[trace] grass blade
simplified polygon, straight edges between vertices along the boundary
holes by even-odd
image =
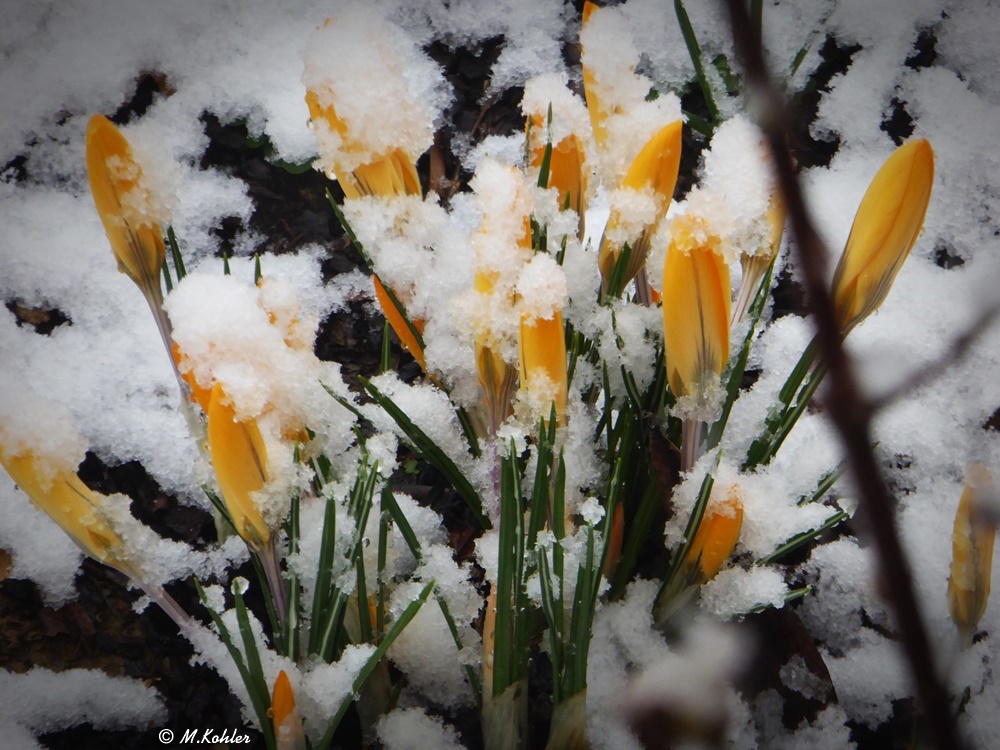
[[[416,599],[410,603],[393,625],[383,640],[365,663],[352,685],[352,692],[343,702],[317,746],[315,750],[329,750],[335,733],[348,708],[353,701],[353,697],[359,693],[366,681],[378,664],[385,656],[394,641],[417,614],[435,586],[435,580],[426,584]]]
[[[422,457],[441,471],[448,478],[452,485],[469,507],[480,526],[485,529],[490,527],[490,521],[483,515],[481,498],[462,472],[437,444],[433,441],[388,397],[369,381],[360,376],[360,382],[374,400],[396,423],[407,437],[413,447]]]

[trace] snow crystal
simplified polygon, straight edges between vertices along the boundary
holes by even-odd
[[[379,738],[386,750],[423,750],[431,747],[443,750],[458,750],[463,747],[455,730],[444,725],[440,719],[429,716],[421,709],[410,708],[408,709],[397,709],[385,715],[379,722],[377,729]]]
[[[8,729],[24,728],[39,734],[49,733],[87,723],[98,729],[115,730],[136,727],[148,727],[165,720],[167,714],[156,691],[137,680],[121,677],[111,677],[97,670],[73,669],[57,672],[37,667],[23,674],[0,671],[0,695],[4,696],[0,713],[0,721],[6,738]]]
[[[753,567],[749,569],[730,567],[719,572],[715,578],[702,586],[700,603],[705,610],[722,619],[728,619],[746,613],[759,606],[768,605],[782,608],[788,588],[780,571],[767,567]]]

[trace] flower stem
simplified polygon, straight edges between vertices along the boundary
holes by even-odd
[[[702,435],[704,423],[700,420],[692,419],[685,419],[682,426],[681,467],[682,472],[690,471],[702,454]]]

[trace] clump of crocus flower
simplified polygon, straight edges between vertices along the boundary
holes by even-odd
[[[897,149],[885,162],[874,177],[859,206],[849,237],[833,278],[833,299],[840,332],[845,335],[883,303],[894,280],[920,233],[930,198],[934,175],[934,154],[928,140],[918,138],[910,141]]]
[[[984,496],[997,491],[991,472],[982,464],[975,464],[968,469],[966,486],[960,499],[956,513],[952,538],[953,554],[947,591],[950,615],[958,630],[964,649],[971,645],[976,628],[986,609],[991,589],[991,574],[996,528],[994,520],[987,518],[984,512]]]

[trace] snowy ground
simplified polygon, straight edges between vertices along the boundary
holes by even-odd
[[[0,400],[20,382],[68,408],[90,449],[109,465],[137,459],[160,485],[184,504],[200,503],[195,449],[176,408],[177,386],[143,299],[115,265],[86,185],[83,133],[91,113],[111,114],[131,97],[139,73],[163,73],[174,94],[158,98],[127,133],[179,162],[174,225],[190,267],[218,268],[216,225],[226,216],[247,220],[254,209],[241,180],[198,165],[208,143],[200,117],[206,111],[225,121],[244,119],[252,135],[267,135],[279,159],[298,163],[315,155],[302,84],[302,56],[310,34],[331,12],[331,2],[264,3],[88,1],[75,2],[2,0],[0,39],[0,299]],[[866,184],[895,145],[882,127],[894,116],[912,119],[912,135],[929,139],[936,154],[935,186],[924,231],[880,312],[851,334],[848,343],[870,392],[882,393],[939,355],[988,306],[1000,301],[996,281],[1000,263],[1000,84],[994,41],[1000,36],[1000,13],[993,1],[842,1],[836,7],[790,87],[805,87],[826,33],[853,52],[849,68],[822,93],[813,135],[840,143],[830,165],[804,171],[808,198],[828,246],[839,252]],[[993,327],[948,372],[878,415],[878,451],[899,498],[900,524],[926,620],[955,694],[972,688],[961,723],[979,748],[1000,746],[1000,685],[995,677],[1000,609],[991,605],[979,627],[985,633],[969,650],[959,653],[945,598],[954,514],[967,466],[977,461],[1000,470],[1000,441],[994,416],[1000,406],[1000,330]],[[845,719],[874,727],[890,715],[892,701],[911,693],[873,577],[872,555],[863,541],[845,538],[816,550],[802,572],[817,587],[799,611],[821,648],[841,702],[792,740],[772,726],[742,733],[740,747],[845,747]],[[579,14],[570,6],[521,0],[446,3],[403,0],[378,4],[418,42],[462,46],[503,34],[507,40],[491,74],[493,91],[500,92],[538,73],[567,70],[562,45],[579,33]],[[30,733],[116,713],[126,700],[132,713],[119,723],[157,722],[159,708],[143,688],[76,674],[51,686],[51,674],[0,674],[0,723],[16,723],[30,748]],[[0,547],[13,553],[12,577],[34,580],[53,605],[71,599],[81,555],[56,527],[31,507],[5,475],[0,477]],[[622,7],[651,77],[669,88],[691,77],[691,66],[669,2],[631,0]],[[753,426],[811,334],[809,320],[785,316],[765,332],[757,349],[762,375],[757,388],[733,413],[734,442],[753,433]],[[631,664],[657,656],[663,645],[649,642],[648,625],[623,615],[615,606],[598,618],[594,683],[591,700],[613,694],[621,665],[613,663],[615,643]],[[805,416],[767,476],[804,486],[840,455],[831,429],[819,415]],[[776,68],[784,69],[831,6],[825,0],[764,3],[765,38]],[[309,313],[321,317],[344,306],[347,283],[323,285],[319,270],[324,247],[265,260],[269,272],[297,284]],[[689,11],[707,57],[732,50],[723,16],[713,4],[691,2]],[[62,311],[71,321],[41,336],[10,312],[13,304]],[[40,701],[11,704],[10,696],[89,693],[88,714]],[[252,278],[250,256],[263,238],[241,231],[232,273]],[[607,747],[627,746],[632,740],[609,730],[592,738]],[[722,110],[735,112],[740,102],[724,98]]]

